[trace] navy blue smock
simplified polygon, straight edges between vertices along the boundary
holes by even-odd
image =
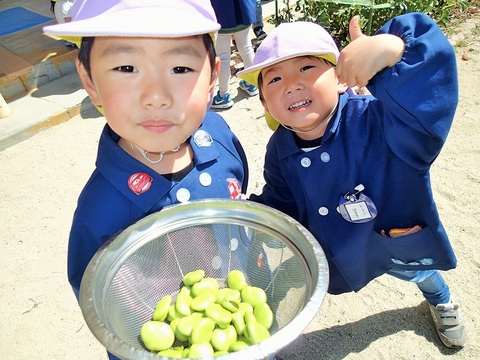
[[[193,152],[193,169],[180,182],[172,182],[132,157],[117,145],[119,137],[106,125],[101,135],[95,169],[79,197],[70,234],[68,250],[68,278],[78,300],[81,279],[88,263],[99,248],[115,234],[149,214],[159,211],[166,206],[180,202],[209,198],[239,198],[240,194],[245,194],[248,182],[248,165],[243,148],[222,117],[212,112],[207,112],[202,125],[189,139]],[[152,180],[148,190],[138,195],[128,186],[133,174],[142,174],[141,179],[148,175]]]
[[[272,206],[294,217],[310,230],[322,246],[328,259],[330,270],[329,293],[336,294],[359,290],[370,281],[392,269],[418,270],[429,269],[447,270],[456,267],[456,259],[433,199],[430,178],[430,167],[444,144],[452,122],[458,101],[458,83],[455,54],[452,47],[436,23],[424,14],[413,13],[395,17],[379,30],[377,34],[388,33],[401,37],[406,45],[404,54],[397,64],[378,73],[369,81],[368,88],[373,96],[350,96],[346,93],[340,96],[338,110],[330,122],[320,147],[308,152],[302,150],[296,145],[293,133],[280,126],[268,142],[264,173],[266,184],[261,195],[249,199]],[[352,193],[358,184],[364,184],[364,194],[372,199],[378,211],[377,218],[365,223],[352,223],[345,220],[336,209],[345,193]],[[382,230],[388,231],[393,228],[407,228],[419,224],[424,228],[416,234],[394,239],[380,235]]]
[[[256,0],[211,0],[211,4],[214,9],[218,22],[221,26],[221,30],[234,28],[240,25],[244,25],[249,26],[256,22]]]

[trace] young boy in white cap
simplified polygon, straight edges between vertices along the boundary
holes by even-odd
[[[72,10],[73,20],[68,23],[44,27],[45,33],[77,43],[80,47],[77,63],[79,76],[94,105],[101,109],[107,122],[101,135],[95,169],[79,198],[70,234],[68,252],[68,277],[78,300],[81,280],[88,263],[97,250],[115,234],[142,218],[171,204],[205,198],[240,198],[246,191],[248,175],[247,161],[241,145],[222,117],[208,110],[219,69],[219,61],[214,52],[214,40],[216,32],[220,28],[209,0],[77,0]]]
[[[350,24],[351,42],[340,54],[331,36],[319,25],[302,22],[281,24],[267,36],[256,52],[253,66],[238,73],[239,77],[258,86],[269,126],[275,130],[267,146],[264,173],[266,183],[260,195],[252,195],[250,199],[276,208],[296,218],[314,234],[324,249],[329,262],[330,276],[329,293],[336,294],[360,290],[373,279],[385,273],[416,284],[428,302],[438,335],[445,347],[462,348],[468,339],[460,309],[439,271],[456,267],[456,259],[432,197],[429,169],[443,146],[453,120],[458,100],[458,87],[455,55],[451,45],[435,22],[424,14],[410,13],[392,19],[373,36],[366,36],[361,33],[358,16],[353,18]],[[373,96],[352,96],[349,87],[366,86]]]

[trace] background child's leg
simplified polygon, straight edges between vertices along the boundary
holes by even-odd
[[[73,1],[69,0],[62,0],[64,1],[57,2],[54,9],[55,16],[58,23],[62,23],[69,22],[71,19],[71,8],[73,4]]]
[[[220,95],[223,96],[228,92],[229,88],[229,83],[231,75],[230,67],[231,51],[231,34],[219,34],[215,43],[215,49],[219,58],[221,62],[220,67],[218,79]]]
[[[249,28],[244,29],[244,30],[234,33],[233,36],[236,42],[236,45],[244,64],[245,68],[252,66],[253,62],[254,54],[254,50],[251,42],[249,36]]]

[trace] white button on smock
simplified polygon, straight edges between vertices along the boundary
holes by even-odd
[[[204,172],[200,174],[199,177],[200,184],[205,187],[210,186],[212,182],[212,178],[210,174],[205,172]]]
[[[322,152],[320,156],[321,161],[325,163],[329,162],[330,160],[330,155],[326,152]]]
[[[321,207],[318,209],[318,213],[322,216],[324,216],[328,215],[329,211],[327,207]]]
[[[217,270],[221,268],[222,264],[222,258],[219,256],[217,255],[212,258],[212,262],[211,264],[213,269]]]
[[[311,163],[311,160],[307,157],[305,157],[301,159],[301,166],[305,168],[306,168],[310,167]]]
[[[176,196],[177,200],[181,203],[183,203],[189,201],[191,195],[189,190],[185,188],[181,188],[177,191]]]

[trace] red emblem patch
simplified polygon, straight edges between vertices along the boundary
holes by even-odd
[[[263,255],[261,254],[259,254],[257,258],[257,266],[260,268],[262,268],[264,264],[263,259]]]
[[[130,176],[128,180],[128,185],[131,190],[137,195],[144,193],[150,189],[153,179],[148,174],[144,173],[135,173]]]
[[[230,194],[230,198],[233,199],[239,199],[241,196],[241,187],[237,179],[233,178],[227,178],[228,185],[228,189]]]

